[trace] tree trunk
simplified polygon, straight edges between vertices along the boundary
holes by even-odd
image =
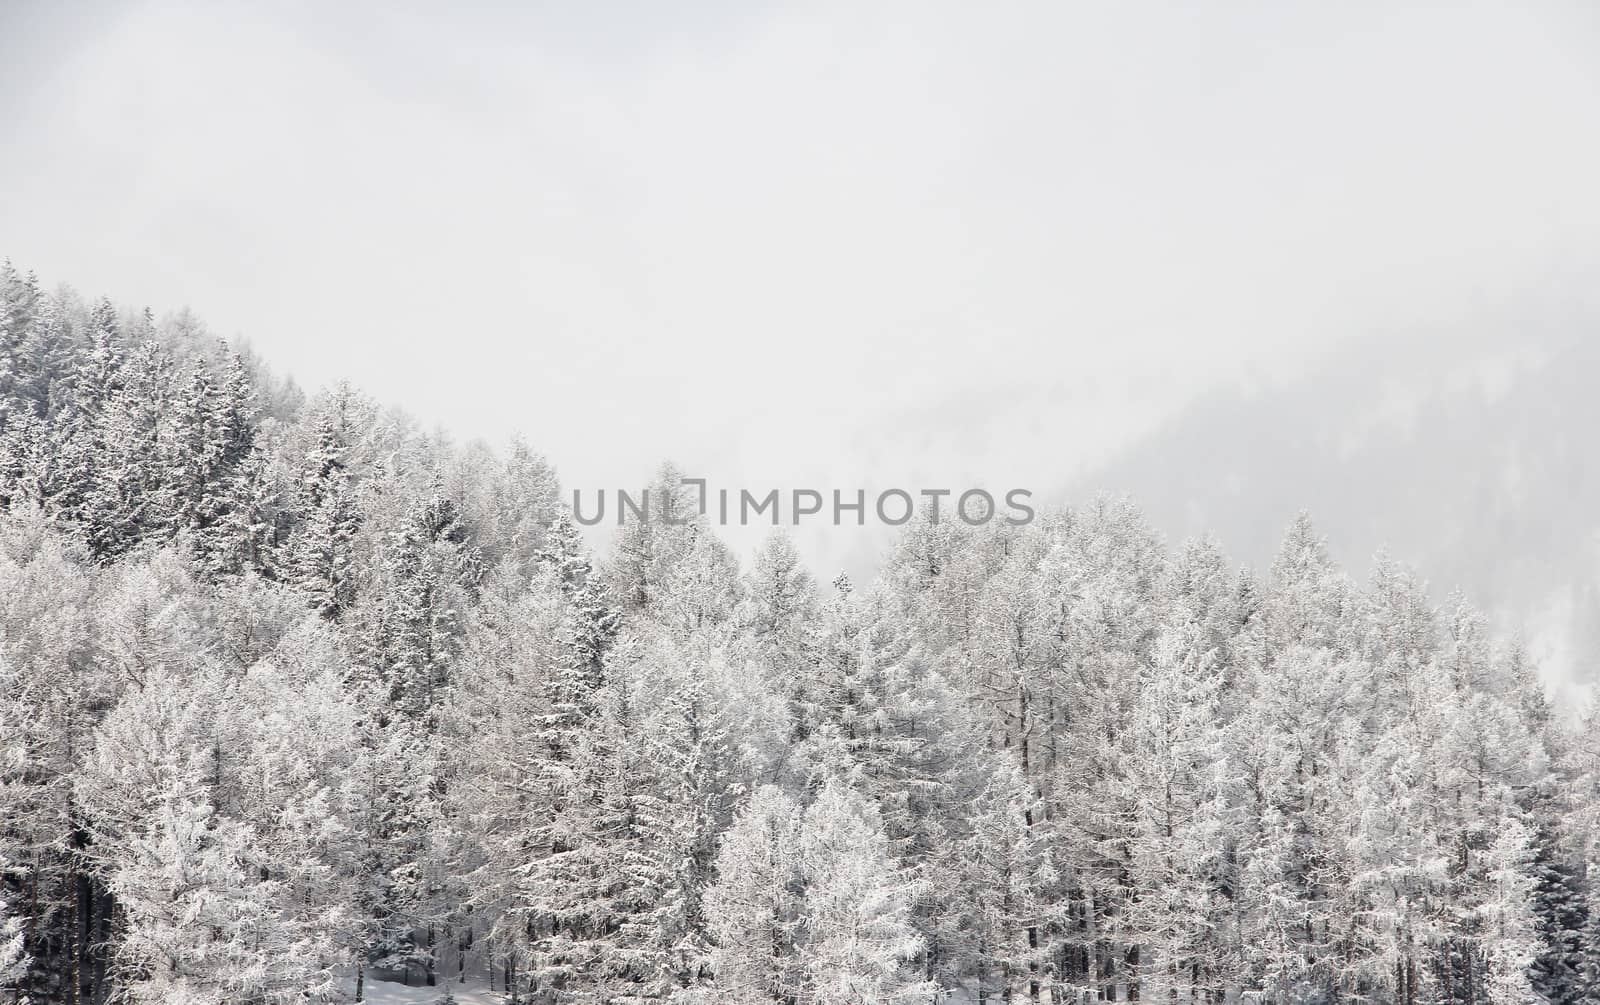
[[[1451,940],[1447,939],[1443,945],[1443,965],[1442,969],[1443,997],[1444,1002],[1455,1002],[1454,979],[1454,964]]]
[[[988,981],[989,973],[987,964],[988,960],[988,946],[980,940],[978,951],[978,961],[976,975],[976,1005],[988,1005]]]
[[[435,960],[436,948],[435,931],[431,922],[427,927],[426,939],[425,980],[426,986],[431,987],[436,986]]]
[[[99,893],[99,929],[92,949],[94,960],[93,980],[94,986],[94,1000],[97,1004],[106,1002],[110,997],[110,989],[108,979],[108,956],[110,947],[113,940],[116,902],[109,890],[101,889]]]
[[[1037,1004],[1040,1000],[1040,989],[1038,954],[1039,942],[1037,925],[1030,925],[1027,930],[1028,944],[1030,952],[1029,957],[1029,1001]]]
[[[92,961],[90,957],[90,946],[93,936],[93,908],[92,893],[88,875],[79,866],[75,875],[75,915],[73,927],[72,968],[72,1001],[77,1005],[92,1005]]]

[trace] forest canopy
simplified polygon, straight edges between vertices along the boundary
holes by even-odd
[[[294,1003],[357,1000],[378,979],[439,988],[483,983],[512,1002],[832,1005],[972,1001],[1551,1002],[1600,1001],[1600,940],[1594,907],[1600,732],[1552,709],[1524,650],[1459,595],[1437,598],[1403,563],[1382,555],[1365,583],[1340,571],[1308,516],[1289,526],[1270,569],[1238,568],[1209,537],[1168,545],[1130,501],[1113,497],[976,527],[923,513],[904,527],[874,583],[820,582],[780,531],[742,563],[703,520],[628,523],[599,558],[586,550],[550,463],[520,442],[502,454],[428,434],[344,384],[306,396],[185,313],[164,320],[54,291],[7,264],[0,292],[0,997],[39,1003]],[[688,491],[669,465],[649,479],[652,494]]]

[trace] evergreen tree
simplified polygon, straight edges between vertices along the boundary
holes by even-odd
[[[1485,855],[1490,890],[1480,911],[1487,970],[1485,980],[1486,999],[1493,1005],[1535,1005],[1541,1000],[1533,991],[1528,972],[1543,948],[1537,932],[1533,906],[1534,882],[1530,875],[1532,855],[1532,834],[1522,822],[1513,816],[1498,821],[1498,833]]]
[[[559,517],[549,530],[549,548],[538,555],[541,565],[548,569],[567,601],[567,613],[561,633],[568,673],[573,676],[572,688],[575,692],[592,691],[599,682],[605,657],[618,632],[622,617],[611,604],[609,592],[594,574],[575,526],[566,517]]]
[[[1228,929],[1230,911],[1222,892],[1225,867],[1223,836],[1231,821],[1220,784],[1225,771],[1218,702],[1222,684],[1214,649],[1204,648],[1207,638],[1193,621],[1169,628],[1158,642],[1133,716],[1134,744],[1129,776],[1138,793],[1137,825],[1130,849],[1134,895],[1129,904],[1126,923],[1142,944],[1139,958],[1145,984],[1191,998],[1198,992],[1224,992],[1236,974],[1238,947]]]
[[[788,1005],[798,1001],[804,985],[798,947],[802,914],[800,859],[801,811],[794,801],[775,787],[767,786],[757,790],[722,838],[716,860],[717,879],[706,895],[706,905],[715,946],[712,956],[718,991],[727,1005],[766,1002]]]
[[[640,772],[637,825],[641,841],[634,879],[644,908],[633,923],[642,949],[642,967],[661,992],[695,988],[710,977],[710,943],[704,899],[712,879],[717,835],[728,825],[740,786],[730,722],[739,712],[717,690],[704,656],[663,642],[629,671],[638,683],[636,703],[649,708],[632,743],[638,750]]]
[[[217,818],[204,799],[191,790],[193,783],[176,780],[151,809],[148,831],[134,839],[108,882],[126,921],[128,934],[117,948],[117,965],[126,982],[127,1000],[138,1003],[217,1005],[241,1000],[274,1003],[300,1002],[331,991],[331,972],[321,969],[293,924],[287,924],[278,911],[279,882],[252,877],[250,831],[241,823]]]
[[[15,989],[27,972],[29,964],[21,919],[13,915],[4,901],[0,899],[0,989]],[[0,862],[0,872],[5,870],[4,862]]]
[[[1010,1001],[1027,996],[1027,980],[1038,960],[1036,946],[1026,936],[1043,907],[1041,895],[1053,877],[1053,863],[1041,833],[1027,822],[1038,815],[1038,801],[1010,752],[995,756],[986,783],[970,805],[970,824],[955,864],[959,877],[960,941],[957,948],[963,972],[971,977],[979,1002]],[[1097,916],[1091,904],[1086,921]]]
[[[801,1002],[883,1005],[932,1001],[935,989],[931,982],[918,979],[907,965],[922,952],[922,943],[911,920],[911,906],[916,894],[909,877],[895,867],[874,806],[839,779],[830,779],[805,812],[799,839],[799,869],[804,886],[803,913],[805,936],[798,956],[806,977],[800,996]]]
[[[171,520],[182,515],[173,500],[176,489],[163,465],[167,455],[163,443],[173,381],[170,361],[155,342],[146,342],[135,351],[120,372],[120,384],[100,414],[93,482],[85,494],[83,516],[91,546],[100,560],[115,558],[139,543],[146,534],[171,527]],[[196,437],[203,447],[204,431],[202,424]]]

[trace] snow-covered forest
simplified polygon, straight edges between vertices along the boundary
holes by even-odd
[[[1270,569],[1238,568],[1211,539],[1165,543],[1130,501],[1105,497],[1019,527],[918,519],[906,527],[872,585],[806,569],[780,529],[743,562],[704,524],[629,523],[599,556],[586,552],[554,469],[528,446],[499,453],[442,439],[344,385],[307,396],[182,313],[165,320],[54,291],[7,265],[0,290],[0,999],[34,1003],[307,1003],[359,999],[382,980],[438,989],[485,988],[513,1003],[837,1004],[1084,1001],[1480,1003],[1600,1002],[1599,725],[1549,704],[1509,625],[1490,627],[1465,596],[1434,596],[1401,561],[1380,556],[1369,582],[1342,574],[1307,517],[1292,524]],[[688,492],[668,466],[653,476],[654,493]]]

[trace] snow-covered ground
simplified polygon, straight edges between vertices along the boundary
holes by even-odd
[[[436,1005],[448,990],[460,1005],[502,1005],[504,1000],[499,992],[491,992],[485,983],[469,980],[466,984],[455,983],[443,984],[434,987],[407,985],[396,982],[367,979],[364,988],[364,1005]],[[346,1001],[354,1002],[354,980],[348,979],[344,989]]]
[[[447,986],[407,986],[396,982],[367,980],[365,987],[364,1005],[434,1005],[443,997]],[[466,984],[450,983],[448,988],[460,1005],[503,1005],[504,1000],[499,992],[491,992],[485,983],[470,979]],[[949,997],[942,1000],[942,1005],[968,1005],[976,1000],[969,989],[958,989]],[[345,989],[346,999],[354,1001],[354,985],[352,980],[347,982]]]

